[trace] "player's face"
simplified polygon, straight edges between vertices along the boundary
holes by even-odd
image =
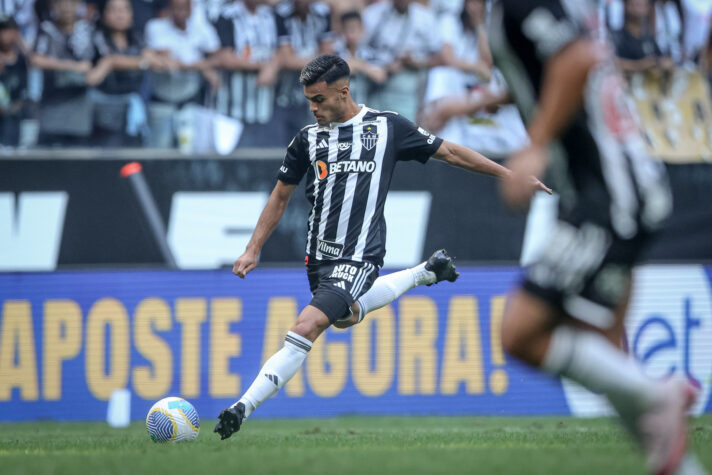
[[[315,117],[319,125],[327,125],[332,122],[343,122],[348,96],[348,85],[338,81],[329,85],[324,81],[304,87],[304,93],[309,102],[310,111]]]

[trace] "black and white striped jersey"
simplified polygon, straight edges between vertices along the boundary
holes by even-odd
[[[216,24],[216,28],[222,48],[231,48],[238,57],[257,63],[267,62],[275,55],[277,47],[277,30],[273,9],[266,5],[259,5],[253,13],[241,2],[234,2],[224,7]],[[218,111],[247,123],[267,123],[272,115],[274,99],[274,86],[257,86],[258,71],[227,71],[218,93],[217,104]]]
[[[312,206],[308,219],[306,253],[310,261],[335,260],[369,261],[381,267],[385,255],[386,229],[384,206],[396,162],[414,160],[424,163],[440,147],[442,140],[393,112],[380,112],[363,106],[358,114],[345,123],[334,123],[329,126],[310,125],[301,130],[290,143],[277,179],[289,184],[298,184],[306,174],[306,196]]]
[[[658,229],[670,211],[671,203],[664,166],[649,157],[641,134],[625,93],[622,79],[610,57],[590,71],[587,77],[582,107],[551,149],[553,158],[550,172],[555,189],[560,193],[560,217],[575,224],[587,221],[612,229],[619,238],[630,239],[641,231]],[[492,51],[497,65],[509,84],[509,89],[525,121],[530,122],[540,95],[545,64],[568,45],[585,36],[594,36],[595,19],[585,2],[574,0],[500,0],[493,8],[491,34]]]

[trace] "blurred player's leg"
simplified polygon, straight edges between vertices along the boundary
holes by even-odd
[[[695,396],[687,383],[675,380],[663,384],[653,381],[644,374],[637,362],[628,356],[597,331],[579,328],[566,324],[555,325],[556,314],[553,308],[538,298],[520,290],[509,302],[504,318],[502,334],[504,348],[513,355],[532,365],[540,367],[550,373],[568,378],[591,390],[605,394],[619,413],[625,426],[645,448],[648,468],[654,473],[667,473],[679,465],[686,451],[686,432],[685,413]],[[624,313],[624,307],[617,314],[620,319]]]

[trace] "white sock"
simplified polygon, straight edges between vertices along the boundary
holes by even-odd
[[[296,373],[302,365],[308,353],[312,346],[312,342],[302,336],[290,331],[286,335],[284,347],[268,359],[251,385],[238,402],[242,402],[245,406],[245,417],[249,416],[256,408],[279,391]]]
[[[360,310],[359,323],[367,313],[382,307],[390,303],[409,290],[417,286],[426,284],[435,283],[436,277],[434,273],[425,269],[425,261],[417,266],[383,276],[376,279],[370,289],[358,299]]]
[[[560,325],[553,332],[547,353],[542,364],[543,369],[551,373],[567,377],[593,391],[605,394],[614,406],[624,418],[637,413],[655,402],[659,393],[657,383],[645,375],[637,362],[614,346],[601,335],[592,331],[578,330],[565,325]]]

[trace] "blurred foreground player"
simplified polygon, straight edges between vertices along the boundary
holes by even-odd
[[[306,194],[313,207],[308,222],[307,246],[307,272],[313,299],[303,310],[286,337],[284,346],[267,361],[250,387],[234,405],[221,412],[215,430],[224,440],[238,430],[246,417],[287,383],[300,368],[314,342],[331,324],[344,329],[361,321],[365,314],[388,304],[410,289],[420,285],[428,285],[445,280],[454,281],[458,276],[452,260],[444,250],[437,251],[425,262],[413,268],[376,278],[385,254],[386,229],[384,217],[384,205],[396,161],[416,160],[424,164],[431,156],[469,171],[505,178],[510,171],[472,150],[440,139],[393,112],[380,112],[354,102],[349,89],[350,68],[343,59],[333,55],[322,55],[309,62],[301,72],[300,81],[317,122],[302,129],[290,143],[274,189],[243,255],[236,260],[232,272],[242,278],[257,266],[260,250],[277,225],[297,184],[307,175]],[[522,184],[531,193],[536,189],[551,191],[533,177]]]
[[[587,33],[593,25],[585,3],[554,0],[501,0],[493,13],[492,42],[496,63],[508,80],[511,92],[528,126],[531,145],[507,161],[514,176],[500,184],[503,197],[513,208],[526,207],[531,196],[521,185],[532,175],[541,176],[550,161],[551,174],[563,183],[555,183],[561,196],[558,222],[552,231],[549,245],[528,269],[524,282],[509,300],[502,326],[503,345],[510,354],[549,373],[567,377],[607,397],[629,431],[645,452],[647,466],[651,473],[705,473],[694,457],[686,454],[686,412],[694,400],[695,390],[684,380],[673,378],[663,383],[646,378],[637,362],[619,350],[612,342],[619,342],[631,286],[631,271],[645,247],[671,210],[671,201],[664,167],[648,158],[635,121],[627,109],[621,80],[613,65],[608,48]]]

